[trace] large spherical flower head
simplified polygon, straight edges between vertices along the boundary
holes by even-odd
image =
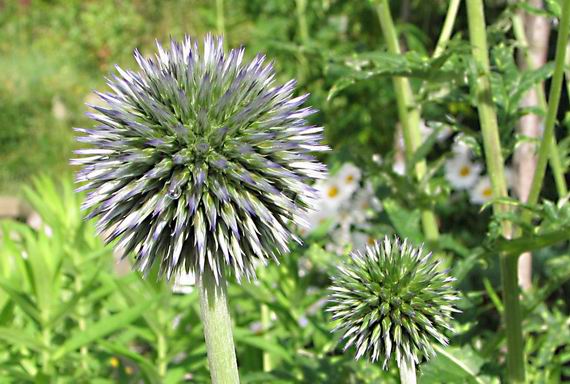
[[[83,208],[93,208],[88,217],[98,217],[98,229],[110,241],[119,238],[118,245],[125,253],[135,251],[136,267],[147,273],[154,263],[160,263],[160,272],[168,277],[183,269],[200,273],[208,267],[219,280],[222,264],[229,265],[238,278],[253,276],[255,259],[265,263],[287,251],[289,241],[295,238],[290,229],[291,224],[316,198],[316,191],[307,184],[312,178],[323,178],[325,168],[310,153],[328,149],[322,143],[322,128],[309,125],[305,119],[316,111],[302,106],[308,95],[293,97],[295,81],[275,86],[273,66],[265,63],[264,56],[258,55],[249,64],[243,61],[244,49],[224,52],[222,40],[206,36],[202,49],[188,37],[181,43],[172,41],[168,50],[157,44],[158,52],[155,58],[144,58],[137,50],[134,57],[141,69],[136,72],[120,69],[107,82],[113,92],[98,94],[107,106],[90,106],[98,112],[88,115],[99,124],[92,129],[76,129],[85,135],[77,139],[92,146],[76,151],[83,157],[72,162],[84,166],[78,174],[78,182],[86,182],[80,189],[89,191]]]
[[[385,369],[390,360],[394,356],[399,367],[404,360],[418,364],[422,358],[428,359],[434,354],[433,343],[447,345],[448,341],[443,332],[449,330],[452,313],[456,311],[452,302],[458,299],[451,285],[453,280],[438,269],[438,262],[434,261],[430,253],[404,242],[386,237],[364,251],[352,253],[351,262],[339,266],[337,275],[333,277],[330,311],[333,319],[338,320],[338,325],[334,330],[342,332],[346,350],[349,346],[355,345],[357,359],[366,356],[373,361],[381,360]]]

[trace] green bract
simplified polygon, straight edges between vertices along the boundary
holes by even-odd
[[[432,343],[447,345],[448,339],[443,335],[444,330],[450,330],[450,322],[453,312],[457,311],[452,304],[458,298],[451,286],[452,278],[439,271],[439,263],[421,248],[414,247],[405,240],[402,244],[399,240],[386,237],[364,251],[352,253],[351,262],[338,266],[338,273],[333,279],[330,311],[334,320],[339,321],[335,331],[342,331],[346,349],[352,345],[356,346],[356,360],[366,355],[372,361],[382,360],[382,365],[385,369],[393,355],[399,367],[404,359],[417,363],[423,358],[428,359],[435,354]]]
[[[83,166],[77,181],[86,183],[80,189],[89,191],[83,208],[93,208],[88,217],[98,217],[98,230],[110,241],[116,239],[124,254],[135,251],[137,268],[147,273],[154,263],[160,264],[160,272],[168,277],[182,269],[199,273],[209,267],[218,281],[224,264],[230,266],[237,277],[254,275],[255,259],[265,263],[287,251],[289,241],[295,238],[289,227],[316,197],[316,191],[306,183],[310,180],[323,177],[325,167],[309,154],[326,150],[322,143],[322,128],[308,125],[306,118],[316,110],[301,107],[309,95],[294,97],[295,81],[275,86],[273,65],[264,63],[264,56],[258,55],[250,62],[243,62],[244,48],[224,52],[222,40],[206,36],[202,49],[188,37],[181,43],[172,41],[167,51],[157,44],[158,53],[154,59],[147,59],[135,50],[135,58],[141,69],[137,72],[121,70],[107,82],[113,92],[98,94],[107,107],[92,106],[97,112],[88,115],[99,124],[91,129],[76,129],[85,135],[77,139],[91,147],[76,152],[83,157],[73,162]]]

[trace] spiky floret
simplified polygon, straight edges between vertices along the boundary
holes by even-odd
[[[334,331],[340,331],[345,342],[345,350],[354,344],[356,351],[356,359],[366,356],[373,361],[381,360],[383,368],[386,368],[391,358],[395,357],[399,368],[405,359],[417,363],[423,358],[428,359],[434,355],[433,343],[447,345],[448,341],[443,332],[450,329],[450,320],[455,309],[452,303],[458,298],[451,285],[453,278],[447,276],[438,269],[439,263],[421,248],[414,247],[406,240],[402,243],[396,238],[385,237],[382,241],[377,242],[363,252],[358,251],[351,254],[351,263],[345,263],[338,267],[338,274],[333,277],[330,300],[332,304],[328,309],[338,324]]]
[[[208,266],[218,280],[224,263],[232,268],[237,278],[254,276],[254,259],[265,263],[287,251],[289,241],[295,238],[290,229],[291,222],[314,201],[317,192],[306,183],[311,179],[324,177],[324,166],[309,154],[328,149],[321,144],[323,128],[309,125],[305,119],[316,111],[302,105],[309,95],[294,97],[295,81],[275,86],[273,66],[260,54],[250,62],[243,62],[244,48],[224,52],[222,39],[207,35],[200,50],[197,42],[187,37],[180,43],[172,41],[168,50],[157,43],[158,52],[154,58],[145,58],[136,50],[134,56],[141,69],[136,72],[115,67],[118,73],[107,80],[112,92],[96,94],[106,103],[105,107],[89,105],[97,111],[88,115],[99,124],[91,129],[75,129],[83,134],[78,140],[92,147],[75,151],[82,157],[71,162],[82,166],[76,180],[86,183],[79,189],[89,191],[82,208],[92,209],[87,217],[98,217],[98,230],[110,241],[119,238],[118,245],[125,253],[135,252],[136,267],[147,273],[154,263],[160,263],[160,273],[169,277],[183,269],[200,273]]]

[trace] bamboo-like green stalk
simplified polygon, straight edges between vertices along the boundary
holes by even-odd
[[[421,144],[421,134],[419,126],[420,122],[420,111],[414,100],[412,89],[408,79],[403,77],[394,77],[393,81],[396,97],[398,113],[402,128],[404,140],[406,163],[410,164],[416,150]],[[381,26],[389,53],[400,54],[401,52],[396,31],[394,25],[387,0],[378,0],[377,10]],[[425,235],[428,240],[436,240],[439,236],[439,231],[435,215],[430,209],[422,209],[421,214],[422,227]],[[417,162],[415,166],[415,174],[418,180],[422,179],[426,173],[427,169],[425,160]]]
[[[542,186],[547,163],[550,154],[553,148],[554,134],[554,128],[561,95],[562,84],[564,75],[564,68],[566,49],[570,33],[570,0],[563,0],[562,5],[562,12],[556,45],[555,66],[549,94],[548,106],[543,137],[539,146],[537,163],[530,190],[527,202],[530,204],[537,204]],[[526,220],[530,220],[531,214],[525,211],[525,216]]]
[[[560,156],[554,135],[553,134],[549,159],[557,190],[558,196],[563,197],[568,194],[568,190],[563,170],[560,159]],[[524,26],[520,14],[516,13],[512,17],[513,25],[513,31],[517,42],[521,45],[526,66],[530,70],[536,69],[528,51],[528,41],[524,30]],[[535,91],[537,95],[539,106],[542,110],[547,111],[548,106],[547,105],[544,89],[541,83],[537,83],[535,87]]]
[[[400,369],[400,383],[405,384],[416,384],[416,370],[414,361],[409,360],[404,358],[399,369]]]
[[[483,3],[482,0],[466,0],[469,31],[473,57],[477,66],[478,73],[476,89],[479,116],[482,133],[487,168],[491,182],[494,198],[507,197],[506,181],[504,171],[504,162],[502,154],[496,113],[493,103],[490,82],[490,70]],[[510,256],[506,254],[500,254],[500,266],[503,291],[504,313],[507,341],[507,379],[509,383],[524,383],[525,376],[522,329],[522,316],[520,303],[517,270],[517,262],[518,256]],[[510,238],[512,231],[511,224],[507,221],[502,221],[502,228],[503,236]],[[495,213],[503,213],[509,208],[496,202],[493,206]]]
[[[232,384],[239,383],[239,377],[235,349],[232,332],[232,326],[227,299],[227,293],[226,282],[223,277],[217,285],[213,273],[207,266],[203,273],[196,276],[196,285],[199,291],[201,319],[203,324],[207,350],[208,360],[212,382],[214,384]]]

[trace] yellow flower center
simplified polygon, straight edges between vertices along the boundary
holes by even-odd
[[[482,192],[483,196],[487,198],[492,197],[492,189],[489,187],[485,188]]]
[[[337,196],[339,192],[339,191],[338,187],[334,186],[331,186],[328,190],[327,194],[329,198],[333,198]]]
[[[373,245],[374,243],[374,238],[373,238],[369,236],[367,239],[367,244],[369,245]]]
[[[470,167],[469,167],[466,165],[465,165],[461,167],[459,171],[460,176],[465,177],[469,175],[470,173]]]
[[[120,363],[119,359],[115,357],[111,357],[110,360],[110,364],[113,368],[117,368],[118,367]]]
[[[346,184],[350,184],[354,181],[354,177],[353,175],[349,175],[345,178]]]

